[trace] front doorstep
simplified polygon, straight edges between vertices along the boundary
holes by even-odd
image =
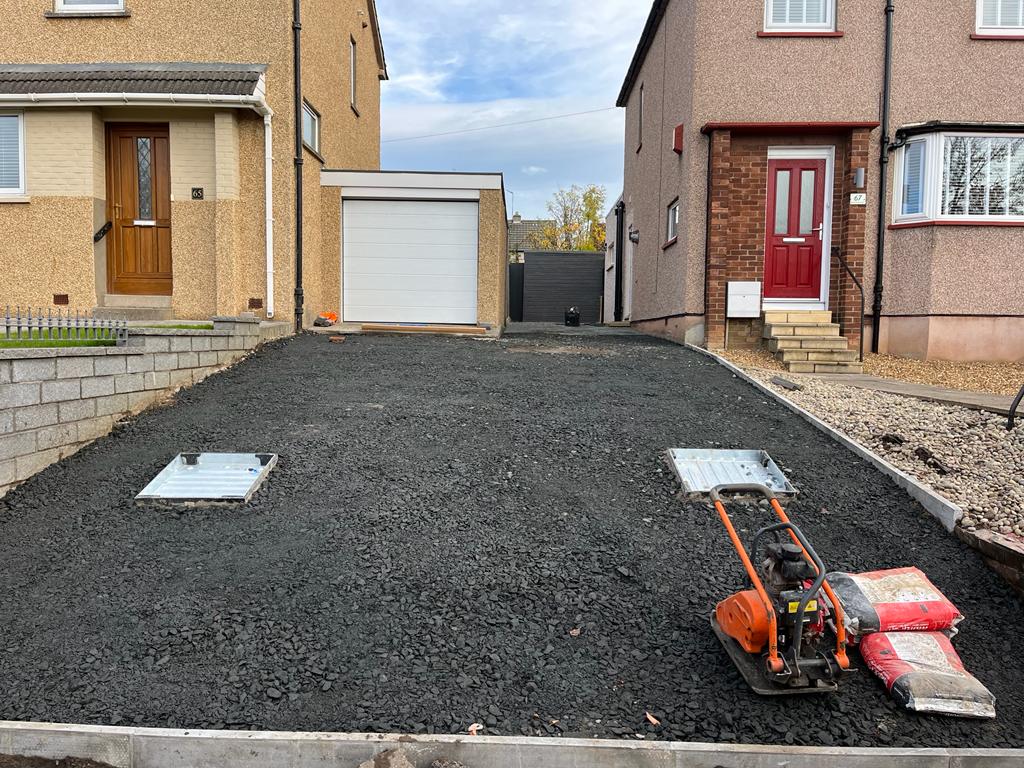
[[[106,308],[153,309],[170,309],[172,305],[172,296],[166,296],[108,294],[101,297],[100,306]]]
[[[764,312],[781,311],[823,311],[828,309],[827,302],[819,300],[783,299],[774,299],[764,298],[762,302],[762,308]]]

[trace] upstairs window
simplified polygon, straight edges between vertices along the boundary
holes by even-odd
[[[977,34],[984,35],[1015,36],[1024,37],[1024,0],[978,0],[977,23]]]
[[[678,199],[669,205],[667,213],[666,244],[674,242],[677,238],[679,221],[680,205]]]
[[[122,12],[125,10],[125,0],[55,0],[55,4],[54,8],[57,13],[89,13]]]
[[[24,172],[24,145],[23,116],[18,113],[0,113],[0,196],[7,195],[21,195],[25,193]]]
[[[1007,134],[995,135],[939,133],[916,139],[900,150],[901,157],[897,165],[897,189],[901,191],[896,212],[897,222],[928,221],[938,220],[971,223],[1024,223],[1024,134]]]
[[[320,114],[307,102],[303,102],[302,130],[303,142],[307,148],[318,154],[320,153]]]
[[[835,8],[836,0],[766,0],[765,31],[794,32],[826,32],[835,31]]]

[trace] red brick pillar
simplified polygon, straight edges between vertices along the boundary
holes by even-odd
[[[711,162],[710,185],[708,192],[710,202],[708,243],[707,308],[705,320],[705,345],[712,348],[721,348],[725,346],[727,271],[729,252],[729,209],[732,183],[731,178],[731,133],[727,131],[714,131],[711,135]]]
[[[842,255],[862,285],[864,278],[865,234],[868,206],[850,204],[851,194],[867,192],[870,197],[870,190],[854,188],[854,176],[857,169],[863,168],[866,176],[869,162],[870,140],[871,130],[858,128],[851,133],[844,172],[845,178],[841,186],[843,197],[840,203],[845,213],[841,239],[838,244]],[[836,321],[840,324],[843,335],[849,340],[851,349],[859,349],[861,332],[861,297],[856,285],[838,259],[832,259],[832,276],[833,293],[831,303]],[[871,297],[866,294],[865,301],[869,301]]]

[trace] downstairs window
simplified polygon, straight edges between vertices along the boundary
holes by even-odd
[[[0,195],[17,196],[25,193],[23,116],[19,113],[0,113]]]
[[[977,30],[978,35],[1017,36],[1024,37],[1024,0],[978,0],[977,19]]]
[[[901,149],[897,167],[899,197],[896,212],[896,222],[940,220],[944,221],[1024,223],[1024,134],[1004,134],[998,135],[938,133],[914,139]]]

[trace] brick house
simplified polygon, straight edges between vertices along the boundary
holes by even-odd
[[[617,102],[627,110],[624,197],[608,219],[609,239],[614,241],[608,280],[628,274],[628,291],[619,287],[616,314],[646,332],[715,347],[766,343],[796,370],[856,370],[863,316],[866,348],[916,358],[1024,360],[1024,281],[1019,264],[1024,245],[1024,121],[1016,95],[1024,85],[1024,0],[909,0],[895,6],[869,0],[727,0],[656,0]]]
[[[296,91],[292,0],[202,2],[198,0],[0,0],[7,33],[0,45],[0,153],[0,304],[46,307],[58,303],[142,319],[211,317],[247,311],[289,320],[301,298],[307,324],[320,310],[338,306],[320,275],[338,270],[338,236],[323,228],[337,214],[326,209],[318,172],[323,166],[375,171],[380,165],[380,83],[387,75],[374,0],[303,0],[301,4],[301,91]],[[297,294],[296,154],[304,165],[302,229],[303,294]],[[300,118],[302,140],[297,154],[296,124]]]

